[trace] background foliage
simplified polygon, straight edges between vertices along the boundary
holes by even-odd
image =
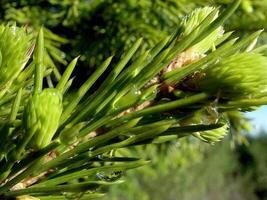
[[[260,152],[266,152],[267,138],[265,132],[264,134],[249,139],[249,146],[241,145],[234,150],[230,148],[230,143],[226,141],[213,147],[207,146],[203,152],[203,145],[199,146],[198,144],[188,146],[184,141],[171,147],[168,152],[162,156],[152,151],[148,154],[154,154],[152,158],[159,158],[152,161],[152,165],[143,167],[134,171],[128,172],[126,177],[125,184],[112,187],[108,197],[103,199],[122,200],[160,200],[164,199],[169,200],[177,200],[181,199],[186,200],[211,200],[215,199],[222,200],[263,200],[267,199],[267,175],[266,171],[267,161],[267,155]]]
[[[103,59],[111,55],[119,56],[123,51],[131,46],[138,38],[143,37],[144,41],[140,53],[171,33],[180,25],[181,17],[197,7],[209,5],[214,6],[220,6],[223,8],[231,2],[231,0],[203,0],[199,1],[195,0],[62,0],[42,0],[30,1],[20,0],[16,1],[12,0],[10,1],[1,1],[1,18],[5,21],[15,21],[20,25],[26,25],[36,28],[43,25],[51,30],[58,35],[68,39],[68,43],[62,42],[65,44],[61,49],[66,52],[68,52],[68,56],[75,57],[81,54],[81,58],[84,70],[89,73],[87,69],[99,65]],[[226,30],[234,30],[245,35],[254,31],[267,27],[267,18],[266,14],[267,6],[267,0],[243,0],[241,7],[240,7],[226,24]],[[61,52],[57,57],[60,62],[64,64],[65,54]]]

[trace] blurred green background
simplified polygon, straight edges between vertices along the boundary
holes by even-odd
[[[214,146],[207,145],[204,150],[197,144],[186,144],[185,140],[177,144],[172,144],[169,148],[167,155],[160,155],[160,158],[153,160],[151,165],[138,169],[127,174],[124,184],[112,187],[105,200],[164,200],[230,200],[267,200],[267,137],[265,133],[257,136],[249,138],[249,146],[243,145],[238,146],[231,150],[228,140]],[[157,158],[157,153],[152,157]]]
[[[115,61],[123,51],[131,46],[136,39],[143,36],[144,42],[141,49],[139,49],[139,54],[175,30],[179,26],[182,16],[199,6],[219,6],[223,9],[231,0],[0,0],[0,17],[1,23],[16,23],[21,26],[25,26],[30,31],[35,31],[41,26],[45,26],[47,55],[51,62],[47,63],[55,68],[55,79],[58,78],[68,62],[77,55],[81,55],[78,68],[75,73],[75,84],[78,85],[84,81],[105,58],[116,53]],[[150,146],[141,146],[137,148],[119,150],[122,155],[139,155],[151,161],[150,165],[127,173],[124,178],[125,183],[112,187],[103,200],[210,200],[262,200],[267,199],[267,136],[263,131],[256,134],[254,129],[248,136],[248,142],[242,143],[234,141],[230,137],[223,142],[213,146],[201,143],[193,139],[170,142],[165,144]],[[252,32],[267,27],[267,0],[243,0],[240,7],[227,23],[226,31],[234,30],[243,37]],[[258,121],[264,122],[267,111],[258,116]],[[263,32],[260,42],[265,44],[267,40],[266,32]]]

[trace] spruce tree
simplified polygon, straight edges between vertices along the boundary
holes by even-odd
[[[0,183],[0,199],[14,198],[21,199],[91,199],[103,196],[101,188],[122,182],[119,179],[124,171],[146,165],[150,162],[141,158],[118,155],[115,150],[140,145],[149,145],[192,136],[208,143],[213,144],[223,139],[229,133],[229,127],[240,127],[240,120],[233,121],[243,112],[253,110],[267,103],[266,93],[267,81],[262,75],[267,71],[267,58],[263,53],[265,46],[256,47],[256,42],[262,31],[257,31],[242,39],[238,39],[224,29],[224,23],[237,9],[241,0],[233,2],[220,12],[216,7],[197,8],[182,19],[178,28],[171,34],[163,38],[150,48],[139,52],[143,44],[142,38],[136,40],[133,45],[116,60],[111,56],[99,65],[88,79],[70,96],[70,90],[73,80],[72,73],[77,63],[78,57],[71,61],[57,81],[52,80],[50,76],[56,69],[48,62],[47,51],[45,28],[39,28],[37,37],[25,27],[18,27],[14,24],[0,25],[0,58],[1,95],[0,104],[1,108]],[[104,77],[100,83],[96,83]]]

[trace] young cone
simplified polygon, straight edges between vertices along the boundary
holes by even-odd
[[[220,61],[218,63],[204,71],[205,75],[199,83],[199,89],[213,94],[220,92],[220,97],[231,99],[254,98],[260,97],[267,93],[267,80],[264,76],[267,72],[267,58],[261,54],[255,53],[241,53],[236,55],[231,56]]]
[[[19,74],[23,69],[31,54],[30,50],[31,44],[31,35],[26,34],[24,29],[17,27],[14,25],[0,25],[0,87],[1,91],[0,93],[0,97],[3,96],[6,91]]]
[[[196,9],[189,14],[190,15],[185,16],[181,23],[182,32],[181,35],[182,37],[185,36],[189,35],[193,30],[198,28],[198,27],[202,22],[211,12],[215,11],[215,7],[203,7],[205,8],[200,8]],[[198,54],[203,54],[207,51],[213,46],[215,41],[223,35],[223,28],[220,26],[201,41],[196,44],[192,47],[191,46],[192,51]],[[219,11],[218,10],[213,20],[217,19]]]
[[[23,123],[25,128],[26,134],[32,135],[32,138],[30,144],[33,148],[38,149],[43,148],[49,144],[58,127],[59,121],[62,111],[62,97],[61,93],[57,90],[52,88],[48,88],[43,90],[40,94],[34,94],[28,103],[25,109],[24,114]]]

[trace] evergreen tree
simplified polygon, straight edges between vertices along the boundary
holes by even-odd
[[[44,28],[39,28],[37,37],[34,30],[29,32],[26,27],[18,27],[14,24],[0,25],[0,73],[1,81],[0,104],[1,108],[0,183],[0,199],[14,198],[23,199],[35,198],[40,199],[91,199],[103,196],[100,189],[111,184],[122,183],[119,179],[124,171],[148,164],[146,160],[134,157],[119,155],[116,150],[133,146],[167,142],[184,137],[193,136],[205,142],[213,144],[223,139],[227,134],[230,126],[241,112],[253,110],[259,106],[267,104],[266,94],[267,80],[262,76],[267,70],[267,57],[263,54],[264,46],[255,48],[255,44],[262,31],[257,31],[242,39],[231,37],[231,33],[224,30],[224,24],[238,7],[241,1],[236,1],[220,12],[216,7],[205,7],[196,9],[181,20],[179,27],[168,36],[148,46],[142,39],[135,40],[132,46],[118,58],[112,61],[112,56],[108,57],[71,96],[69,90],[74,79],[71,75],[76,65],[78,57],[71,61],[62,75],[58,74],[58,81],[51,78],[52,74],[57,76],[57,70],[51,62],[54,57],[48,42],[61,39]],[[41,1],[39,5],[54,5],[54,0],[48,3]],[[61,5],[68,5],[69,1],[63,1]],[[21,1],[17,6],[23,6],[25,2]],[[240,128],[243,124],[237,123],[236,128]]]

